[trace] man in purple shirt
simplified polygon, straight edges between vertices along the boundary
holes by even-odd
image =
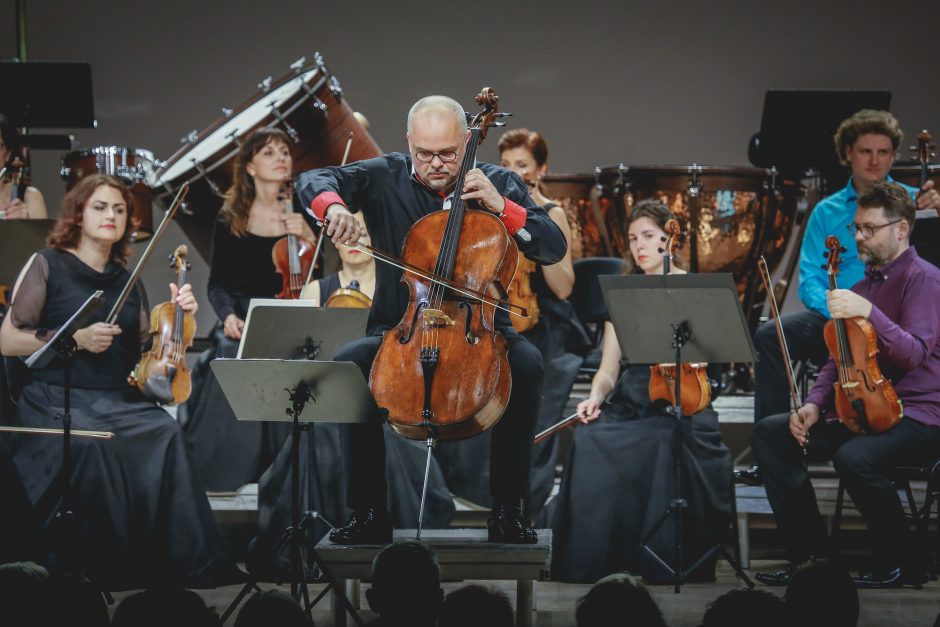
[[[921,259],[909,242],[915,218],[915,206],[907,190],[894,183],[876,181],[858,197],[858,207],[850,230],[854,233],[860,259],[866,263],[866,276],[849,290],[837,289],[827,292],[827,306],[833,318],[866,318],[878,336],[878,364],[884,376],[890,379],[903,404],[903,418],[894,427],[880,434],[854,434],[841,423],[834,412],[834,387],[839,375],[832,359],[825,365],[804,404],[796,413],[774,415],[757,423],[751,441],[778,527],[786,539],[791,566],[778,572],[756,574],[758,580],[769,585],[786,585],[797,566],[814,556],[821,557],[828,552],[828,537],[803,460],[802,446],[811,459],[832,459],[839,477],[866,522],[875,552],[875,563],[855,580],[858,588],[885,588],[919,585],[926,581],[915,534],[910,531],[896,487],[886,474],[893,466],[928,464],[940,457],[940,269]]]

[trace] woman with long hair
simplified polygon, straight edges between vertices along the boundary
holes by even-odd
[[[6,356],[27,356],[42,347],[96,289],[102,291],[107,306],[96,311],[87,325],[74,333],[75,352],[70,361],[70,410],[73,429],[114,432],[110,441],[74,436],[71,441],[71,536],[66,547],[74,559],[65,560],[61,551],[52,565],[58,569],[83,569],[106,589],[117,590],[170,582],[191,586],[208,586],[234,581],[238,574],[224,549],[201,482],[193,471],[180,428],[172,417],[128,384],[127,376],[141,357],[143,344],[149,339],[149,310],[143,289],[137,284],[113,325],[105,321],[110,306],[116,302],[130,275],[125,266],[129,252],[129,227],[135,211],[127,187],[115,177],[97,174],[82,179],[64,198],[59,218],[47,241],[48,248],[33,255],[16,281],[9,311],[0,328],[0,352]],[[64,529],[53,525],[63,497],[58,477],[63,450],[47,436],[17,435],[13,442],[14,460],[29,497],[51,535]],[[30,372],[30,379],[19,395],[15,424],[25,427],[60,428],[64,408],[66,372],[60,358]],[[185,312],[195,313],[198,307],[189,284],[179,287],[170,285],[169,295]]]
[[[241,422],[236,419],[209,368],[211,359],[236,357],[251,298],[274,298],[281,290],[282,280],[272,261],[272,249],[283,236],[291,234],[310,240],[315,239],[311,226],[301,213],[290,211],[284,186],[291,181],[293,163],[290,151],[291,142],[285,132],[275,128],[260,128],[244,140],[234,160],[232,182],[212,231],[208,299],[222,327],[213,334],[215,345],[200,356],[193,370],[193,387],[190,400],[180,407],[179,417],[191,446],[195,464],[208,489],[216,491],[230,491],[257,480],[270,461],[279,443],[269,442],[274,432],[259,422]]]
[[[675,423],[664,402],[649,400],[650,364],[624,364],[614,326],[606,321],[600,366],[592,381],[589,397],[578,404],[577,410],[583,424],[575,430],[555,507],[553,526],[553,580],[590,583],[611,572],[624,571],[642,575],[648,581],[672,581],[672,575],[639,546],[641,541],[664,513],[675,493]],[[732,462],[730,452],[721,442],[717,414],[711,406],[681,421],[682,485],[688,508],[683,512],[684,570],[718,540],[730,521]],[[629,219],[628,234],[631,256],[626,271],[641,274],[663,274],[665,227],[673,215],[662,202],[650,199],[637,203]],[[674,568],[675,521],[670,517],[649,540],[648,546]],[[692,580],[714,579],[714,557],[689,575]],[[670,267],[670,274],[685,274],[680,262]]]

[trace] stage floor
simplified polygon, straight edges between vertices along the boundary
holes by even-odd
[[[858,627],[878,627],[890,625],[932,626],[940,611],[940,582],[931,582],[921,590],[860,591],[861,611]],[[696,627],[700,622],[707,604],[730,589],[742,586],[727,563],[719,562],[716,583],[684,585],[680,594],[675,594],[671,586],[654,586],[650,588],[670,627]],[[539,627],[575,627],[574,610],[577,600],[591,587],[586,584],[565,584],[553,582],[538,582],[535,586],[535,601],[537,615],[533,623]],[[237,585],[217,589],[196,591],[221,614],[240,589]],[[330,626],[331,616],[328,594],[313,611],[316,627]],[[478,582],[494,586],[504,591],[511,599],[515,599],[515,581],[510,581]],[[749,575],[756,571],[773,569],[780,566],[781,562],[754,560]],[[444,583],[444,591],[449,592],[471,581]],[[360,614],[366,623],[373,619],[374,615],[366,608]],[[784,589],[763,587],[758,584],[758,588],[782,595]],[[114,593],[116,604],[132,592]],[[323,585],[311,585],[310,590],[313,597],[322,589]],[[364,593],[361,599],[361,607],[368,608]],[[226,626],[234,625],[234,616],[227,621]],[[275,586],[262,583],[261,588],[267,589]],[[350,619],[347,625],[354,625]]]

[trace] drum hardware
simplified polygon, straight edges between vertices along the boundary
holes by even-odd
[[[595,178],[595,184],[592,189],[590,195],[590,199],[593,215],[598,231],[605,246],[607,256],[613,256],[613,250],[602,210],[600,204],[600,199],[604,196],[605,190],[604,186],[601,182],[601,178],[602,170],[600,166],[595,166],[594,170]]]
[[[199,141],[199,137],[197,129],[194,129],[186,135],[181,138],[180,141],[181,144],[187,144],[195,145]]]
[[[240,138],[238,136],[239,129],[236,128],[230,133],[225,136],[230,139],[240,148],[242,143]]]
[[[213,193],[220,197],[224,197],[224,193],[221,189],[208,175],[208,170],[199,162],[193,160],[193,166],[210,187]]]
[[[343,96],[343,90],[339,81],[335,76],[330,76],[330,90],[337,99],[341,100]]]
[[[293,70],[295,74],[301,74],[306,64],[306,57],[302,56],[296,61],[289,65],[289,69]]]
[[[257,84],[257,86],[263,93],[267,93],[271,88],[273,81],[272,77],[270,75]]]
[[[299,135],[296,130],[289,124],[278,109],[276,103],[272,102],[269,105],[271,112],[275,117],[295,144],[299,142]],[[323,105],[324,109],[325,111],[325,105]]]

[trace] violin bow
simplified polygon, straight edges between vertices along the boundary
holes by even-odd
[[[115,324],[119,313],[126,302],[141,270],[164,232],[189,191],[189,183],[184,183],[181,187],[152,237],[113,307],[105,320],[107,324]]]
[[[304,284],[306,285],[310,283],[312,278],[314,269],[318,258],[322,248],[323,237],[324,233],[321,231],[311,262],[309,271]],[[353,140],[354,132],[350,131],[349,135],[340,167],[345,166],[350,152],[351,146]]]

